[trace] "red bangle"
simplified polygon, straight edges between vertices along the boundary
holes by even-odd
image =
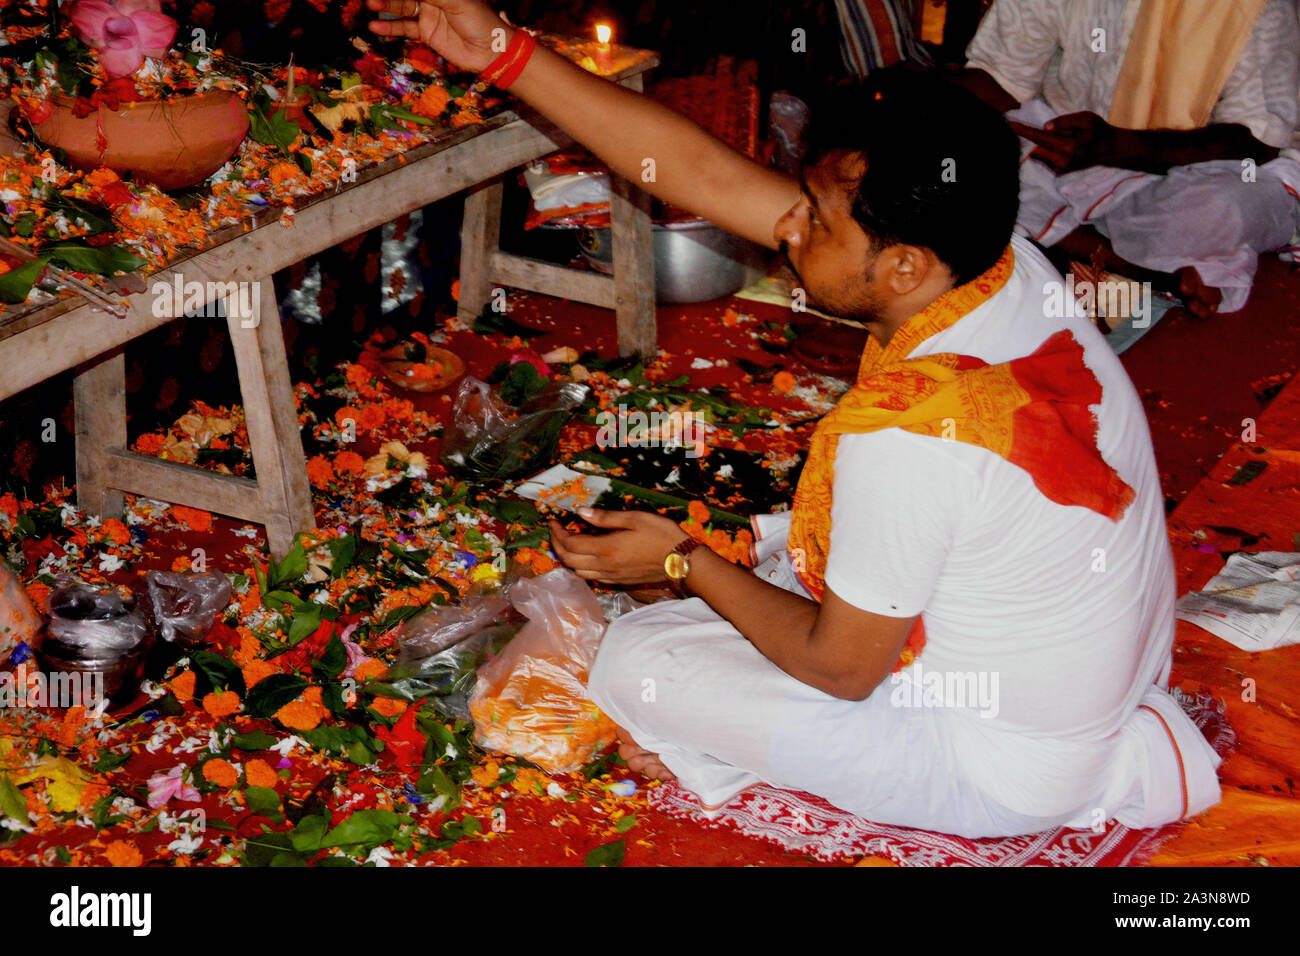
[[[509,66],[524,41],[523,37],[527,34],[521,29],[517,29],[506,49],[479,74],[478,79],[485,85],[492,83],[495,78]]]
[[[524,40],[515,60],[499,78],[492,83],[499,89],[504,91],[517,80],[530,59],[537,46],[535,39],[528,33],[521,30]]]

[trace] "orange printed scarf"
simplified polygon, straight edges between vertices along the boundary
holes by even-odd
[[[1001,290],[1012,274],[1015,258],[1010,246],[993,267],[969,283],[950,290],[904,324],[883,349],[873,337],[864,352],[856,383],[816,428],[794,499],[788,547],[804,585],[821,601],[829,546],[835,453],[840,434],[867,433],[891,427],[984,447],[1028,472],[1043,495],[1063,505],[1080,505],[1118,521],[1135,494],[1102,458],[1096,446],[1096,422],[1089,406],[1101,402],[1101,384],[1083,362],[1083,349],[1067,329],[1053,335],[1033,354],[994,366],[976,358],[948,353],[906,358],[918,345],[956,322]],[[925,643],[920,617],[898,666],[906,666]]]

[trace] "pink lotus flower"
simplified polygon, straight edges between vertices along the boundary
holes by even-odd
[[[77,0],[69,18],[83,42],[98,52],[100,61],[110,79],[131,75],[141,67],[146,57],[162,57],[171,45],[178,28],[177,21],[161,12],[159,0]]]
[[[183,776],[187,768],[183,765],[179,765],[168,772],[155,774],[148,780],[149,792],[148,804],[151,809],[158,809],[174,798],[184,801],[198,802],[201,798],[196,788],[184,782]]]

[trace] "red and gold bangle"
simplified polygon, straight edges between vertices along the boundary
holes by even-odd
[[[500,77],[493,84],[500,90],[505,90],[516,81],[529,61],[537,46],[536,41],[531,34],[521,30],[524,40],[515,59]]]

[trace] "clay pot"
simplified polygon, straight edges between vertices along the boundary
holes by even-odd
[[[122,104],[114,111],[102,105],[82,119],[73,114],[74,98],[58,93],[51,100],[52,114],[34,128],[43,143],[63,150],[72,166],[88,171],[103,166],[120,173],[131,172],[137,181],[153,183],[166,191],[194,186],[214,173],[234,154],[250,127],[245,104],[233,92],[216,90],[189,95],[179,94],[165,101],[156,100]],[[100,132],[108,147],[101,152]]]
[[[405,349],[400,345],[380,353],[380,364],[382,372],[389,381],[400,388],[414,392],[432,392],[446,387],[461,377],[465,371],[465,364],[461,358],[448,350],[432,346],[426,348],[426,360],[430,363],[440,363],[442,370],[441,374],[429,379],[416,378],[412,372],[416,364],[405,360]]]

